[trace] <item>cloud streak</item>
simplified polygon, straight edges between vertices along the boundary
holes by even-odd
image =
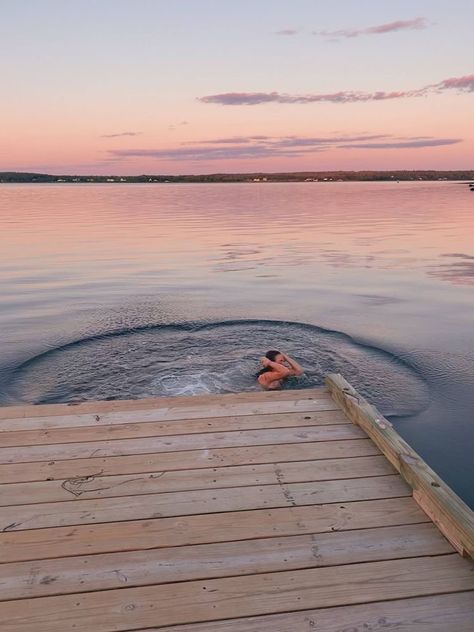
[[[470,92],[474,92],[474,74],[455,78],[449,78],[440,82],[440,83],[433,86],[439,90],[457,89],[461,91]]]
[[[106,138],[111,139],[109,138],[128,137],[132,137],[137,136],[142,134],[142,132],[119,132],[121,133],[107,134],[101,135],[101,138]]]
[[[377,35],[395,32],[405,30],[420,30],[425,29],[431,24],[426,18],[420,17],[416,18],[407,20],[400,20],[367,27],[360,29],[346,29],[331,31],[321,30],[323,31],[313,31],[313,35],[331,38],[354,38],[366,35]]]
[[[339,148],[352,149],[354,148],[359,149],[391,149],[414,148],[433,147],[450,145],[459,143],[462,139],[449,138],[444,139],[436,139],[418,140],[395,142],[369,143],[357,143],[344,145],[340,145]]]
[[[372,92],[354,91],[341,91],[326,93],[295,95],[276,92],[229,92],[198,97],[198,101],[208,104],[230,105],[258,105],[268,103],[289,104],[334,103],[342,104],[349,103],[390,100],[424,96],[451,90],[461,93],[474,92],[474,74],[449,78],[435,84],[428,85],[418,89],[401,91],[376,91]]]
[[[276,35],[286,36],[290,36],[295,35],[299,32],[299,29],[289,28],[285,28],[287,29],[282,29],[278,31],[275,32]]]
[[[177,127],[189,125],[189,122],[184,120],[178,123],[172,124],[171,123],[168,127],[169,130],[175,130]]]
[[[421,30],[425,29],[432,25],[430,21],[423,17],[417,17],[406,20],[398,20],[386,23],[355,29],[357,28],[342,29],[330,31],[326,30],[314,30],[310,33],[315,36],[325,37],[333,41],[345,38],[347,39],[370,35],[381,35],[400,31]],[[274,32],[275,35],[284,36],[293,36],[302,32],[302,29],[292,28],[284,28]]]
[[[442,146],[459,143],[463,139],[447,138],[417,137],[408,138],[404,137],[396,137],[389,134],[376,134],[348,135],[312,137],[290,136],[273,137],[257,135],[215,139],[183,143],[178,147],[173,148],[143,149],[115,149],[109,150],[109,154],[119,159],[140,157],[177,161],[183,160],[200,161],[256,159],[274,157],[292,158],[315,153],[327,151],[334,148],[341,149],[370,149],[389,150]]]

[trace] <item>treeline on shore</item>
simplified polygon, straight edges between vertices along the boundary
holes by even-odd
[[[270,173],[227,173],[184,175],[149,175],[145,174],[132,176],[96,175],[57,175],[37,173],[15,172],[0,172],[0,183],[151,183],[218,183],[247,182],[306,182],[349,181],[403,181],[474,180],[474,170],[443,171],[429,170],[400,170],[398,171],[328,171],[306,172]]]

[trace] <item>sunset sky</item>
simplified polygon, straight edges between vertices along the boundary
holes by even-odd
[[[35,171],[62,174],[159,174],[346,169],[474,169],[474,39],[472,35],[472,0],[400,0],[390,3],[377,0],[238,0],[2,0],[0,26],[1,102],[0,171]]]

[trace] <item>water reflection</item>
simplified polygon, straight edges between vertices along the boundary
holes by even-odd
[[[472,335],[474,267],[472,195],[467,188],[450,183],[351,183],[158,185],[0,185],[0,346],[0,399],[19,366],[18,396],[28,401],[72,399],[86,392],[91,396],[114,397],[133,385],[133,396],[142,396],[151,383],[157,392],[192,392],[205,361],[211,377],[206,389],[254,388],[248,381],[250,366],[270,341],[301,354],[318,380],[329,370],[341,368],[356,382],[370,376],[365,388],[370,397],[382,392],[393,397],[388,408],[395,416],[406,413],[408,390],[392,360],[376,364],[365,354],[354,354],[355,347],[341,346],[338,363],[332,345],[325,350],[312,339],[301,337],[296,322],[340,330],[414,368],[429,392],[431,406],[415,417],[398,421],[405,435],[445,478],[474,504],[472,485],[466,472],[472,465],[472,394],[474,390],[474,359],[465,353]],[[134,336],[137,329],[184,321],[221,322],[238,319],[269,319],[294,325],[274,330],[274,340],[266,331],[235,328],[233,338],[218,325],[219,340],[203,337],[196,356],[187,358],[196,341],[188,337]],[[60,353],[68,344],[119,330],[131,331],[117,342],[100,347],[86,345]],[[58,364],[30,363],[50,350]],[[164,359],[172,370],[163,375]],[[413,387],[413,373],[405,374]]]
[[[441,254],[440,257],[450,258],[455,260],[447,263],[441,263],[428,270],[428,274],[439,279],[461,285],[474,285],[474,256],[472,256],[460,253]]]
[[[0,188],[0,205],[3,222],[1,262],[10,268],[10,274],[3,273],[0,280],[8,285],[28,284],[29,291],[48,289],[40,278],[50,279],[51,287],[61,279],[79,277],[85,282],[101,280],[106,285],[116,276],[163,274],[172,274],[177,279],[207,276],[209,283],[224,272],[241,275],[243,279],[281,277],[292,283],[296,275],[290,268],[305,267],[305,273],[324,273],[324,267],[416,271],[446,283],[472,284],[472,239],[474,220],[469,190],[446,183],[359,183],[312,184],[233,185],[144,185],[24,186],[8,185]]]

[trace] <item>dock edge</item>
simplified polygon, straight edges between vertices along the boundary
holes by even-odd
[[[464,557],[474,558],[474,513],[459,497],[424,461],[396,431],[388,420],[372,405],[368,402],[339,374],[329,374],[325,380],[326,385],[335,401],[353,423],[363,429],[413,490],[413,498],[458,552]]]

